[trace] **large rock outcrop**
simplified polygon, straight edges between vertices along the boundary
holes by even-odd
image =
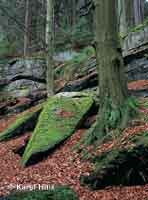
[[[37,59],[33,58],[29,58],[25,59],[18,58],[9,61],[7,65],[5,60],[0,62],[0,88],[3,88],[3,92],[8,92],[12,96],[16,96],[14,97],[32,95],[36,91],[40,92],[46,89],[45,85],[46,69],[46,64],[44,59],[39,58]],[[148,79],[148,60],[146,55],[148,48],[148,27],[144,27],[130,33],[124,38],[122,47],[124,59],[127,66],[124,72],[127,72],[128,80],[130,81],[142,79]],[[64,74],[66,69],[61,65],[55,69],[55,75],[56,79],[58,79],[56,87],[56,92],[63,91],[79,91],[97,86],[97,80],[98,78],[96,70],[96,58],[90,58],[81,63],[81,67],[68,65],[70,68],[74,67],[73,73],[71,75],[71,81],[64,80],[64,77],[59,77],[59,74]],[[60,87],[60,79],[63,84]]]
[[[148,27],[144,27],[144,26],[140,28],[138,29],[140,30],[133,30],[133,31],[128,33],[128,35],[124,38],[123,45],[123,55],[124,57],[129,56],[132,54],[134,54],[143,50],[146,50],[148,47]]]
[[[46,69],[45,60],[41,59],[37,59],[30,58],[26,59],[14,59],[9,61],[8,64],[4,65],[1,64],[0,77],[1,79],[0,84],[2,88],[3,86],[3,91],[8,92],[13,96],[17,97],[18,96],[26,96],[33,93],[34,91],[41,90],[45,89],[45,75]]]

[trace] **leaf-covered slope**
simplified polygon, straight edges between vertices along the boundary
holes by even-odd
[[[41,152],[48,150],[54,147],[54,146],[62,141],[71,135],[74,131],[77,126],[84,116],[88,111],[92,105],[94,100],[90,97],[75,98],[59,97],[50,97],[47,102],[41,114],[40,115],[37,125],[29,142],[26,148],[21,162],[23,166],[24,166],[32,155]]]

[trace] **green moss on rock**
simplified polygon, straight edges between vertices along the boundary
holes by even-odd
[[[42,105],[43,107],[42,103],[41,105],[36,106],[30,110],[30,109],[18,115],[17,116],[15,122],[14,122],[11,124],[9,126],[6,130],[1,133],[0,134],[0,141],[6,140],[18,135],[22,134],[23,133],[25,132],[23,131],[32,130],[34,128],[38,117],[42,109]]]
[[[148,161],[147,157],[148,153],[148,132],[141,132],[138,134],[129,136],[127,143],[129,145],[122,145],[122,139],[116,148],[115,145],[110,151],[104,152],[99,156],[97,156],[93,158],[93,162],[95,163],[95,170],[88,176],[81,176],[81,184],[83,185],[87,185],[94,189],[99,189],[103,188],[107,186],[118,185],[142,185],[148,183]]]
[[[61,97],[50,97],[41,114],[40,115],[37,125],[29,142],[26,148],[21,162],[23,166],[24,166],[32,155],[37,153],[46,151],[52,148],[57,144],[58,144],[64,140],[68,137],[72,135],[80,121],[88,111],[92,105],[94,100],[90,97],[77,98]]]
[[[147,158],[148,152],[148,130],[136,132],[134,131],[138,130],[137,126],[144,124],[148,122],[148,116],[147,112],[139,112],[131,124],[137,127],[133,128],[133,132],[129,130],[129,134],[121,134],[117,139],[113,141],[114,145],[109,149],[96,156],[91,155],[91,159],[94,164],[94,170],[88,176],[82,175],[80,179],[82,185],[86,185],[91,187],[93,189],[101,189],[107,186],[118,185],[142,185],[148,183],[148,156]],[[142,108],[147,109],[148,104],[146,100],[141,100],[136,103]]]

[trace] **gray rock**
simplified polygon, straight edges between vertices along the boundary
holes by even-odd
[[[129,81],[142,80],[147,80],[148,78],[148,58],[144,57],[142,58],[136,58],[130,61],[130,62],[127,66],[126,71],[128,75],[128,79]]]
[[[37,59],[31,58],[25,59],[14,59],[9,61],[3,60],[0,61],[0,90],[2,87],[4,92],[9,92],[13,96],[17,97],[30,95],[37,91],[43,90],[46,88],[45,83],[46,64],[44,59]],[[127,65],[125,70],[128,76],[129,81],[133,80],[148,79],[148,60],[144,55],[148,49],[148,27],[147,27],[135,32],[130,32],[123,42],[123,55],[126,61]],[[71,83],[67,83],[64,88],[59,91],[80,91],[89,87],[97,87],[97,82],[96,63],[96,59],[92,58],[82,66],[81,65],[81,70],[74,79],[81,79],[81,81],[76,81]],[[61,56],[64,60],[70,57],[72,55],[68,52],[64,52],[55,56],[55,58],[61,59]],[[94,72],[95,76],[91,77],[88,82],[80,78],[88,76]],[[141,56],[137,58],[137,52],[142,52]],[[58,69],[61,70],[61,68]]]
[[[1,86],[5,86],[3,87],[3,91],[8,92],[13,96],[17,97],[20,96],[27,96],[35,91],[45,89],[45,79],[46,67],[45,60],[39,59],[25,59],[27,60],[21,59],[13,59],[15,60],[11,60],[5,65],[0,64],[0,74],[1,80],[0,82]]]
[[[13,60],[8,63],[4,68],[4,72],[6,75],[8,80],[10,80],[15,77],[20,75],[27,76],[32,76],[38,78],[44,78],[45,76],[45,72],[46,68],[45,61],[40,59],[29,59],[25,60],[23,59],[19,59],[17,60]]]
[[[20,79],[22,80],[17,80],[13,82],[12,82],[5,87],[5,91],[10,93],[11,95],[16,97],[27,96],[31,94],[36,91],[45,89],[45,84],[37,82],[30,80],[24,79]]]
[[[134,50],[140,51],[140,48],[144,48],[142,47],[148,44],[148,27],[144,27],[144,28],[134,32],[130,32],[126,37],[123,42],[123,48],[122,46],[123,51],[123,55],[124,57],[129,55],[133,53],[133,49]]]

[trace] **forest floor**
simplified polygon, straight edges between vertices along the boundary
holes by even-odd
[[[75,190],[78,194],[80,200],[148,200],[148,184],[143,186],[133,186],[127,187],[123,186],[113,187],[108,187],[102,190],[92,191],[85,187],[80,186],[79,178],[81,174],[89,174],[93,167],[89,162],[81,160],[79,155],[73,152],[72,149],[77,143],[85,132],[85,129],[78,129],[70,138],[57,148],[43,160],[43,161],[25,168],[22,168],[20,164],[21,157],[15,151],[20,147],[24,145],[31,133],[26,133],[23,135],[14,139],[4,142],[0,143],[0,196],[8,194],[12,189],[16,189],[17,185],[37,184],[58,185],[68,185]],[[126,139],[127,135],[135,134],[141,130],[148,130],[148,123],[140,123],[126,129],[124,135]],[[148,81],[137,81],[129,84],[129,89],[137,89],[148,88]],[[0,120],[0,131],[3,131],[8,125],[12,123],[16,116],[13,116],[6,119]],[[113,141],[102,145],[103,146],[99,147],[99,151],[105,151],[110,148],[114,145],[115,141]],[[148,112],[148,110],[141,109],[141,112]],[[148,99],[145,100],[148,101]]]

